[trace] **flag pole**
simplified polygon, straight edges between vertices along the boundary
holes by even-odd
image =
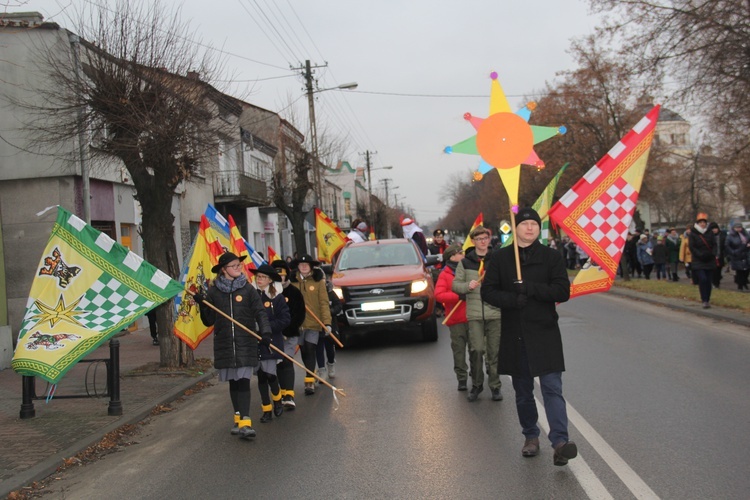
[[[459,300],[450,312],[444,319],[442,322],[443,325],[446,325],[447,322],[457,310],[462,302],[464,302],[463,298]],[[477,281],[481,283],[486,275],[486,273],[483,273],[479,278]]]
[[[329,387],[336,393],[346,396],[343,390],[335,387],[328,382],[309,370],[303,365],[288,355],[282,350],[278,348],[274,345],[270,343],[269,347],[285,358],[304,370],[306,373],[315,378],[321,383]],[[242,329],[249,333],[257,339],[262,340],[261,336],[236,320],[219,309],[214,305],[204,299],[203,303]],[[185,290],[192,296],[196,294],[189,290]]]
[[[511,206],[510,214],[511,222],[513,233],[513,244],[515,260],[517,279],[517,281],[521,282],[522,278],[520,262],[518,244],[518,240],[517,229],[515,219],[515,214]]]
[[[322,323],[322,322],[314,313],[306,303],[305,307],[307,311],[329,334],[340,348],[344,348],[343,344],[340,341],[326,325]]]

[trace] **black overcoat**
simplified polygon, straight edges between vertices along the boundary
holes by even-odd
[[[517,309],[514,282],[517,278],[513,246],[495,250],[491,255],[481,290],[482,298],[488,303],[501,308],[501,339],[498,361],[498,373],[519,376],[518,357],[518,347],[521,340],[525,344],[531,375],[536,376],[565,370],[563,349],[555,303],[566,302],[570,296],[570,286],[565,263],[560,253],[535,241],[530,247],[519,249],[525,257],[521,259],[521,273],[528,290],[528,302],[522,309]]]
[[[257,367],[259,358],[258,342],[256,338],[235,324],[206,305],[201,304],[200,309],[201,319],[206,326],[214,325],[214,365],[216,369],[227,368],[237,368],[246,366]],[[264,305],[256,289],[249,284],[230,293],[221,292],[214,284],[209,288],[207,294],[207,299],[220,310],[251,330],[262,336],[271,336],[272,331]]]

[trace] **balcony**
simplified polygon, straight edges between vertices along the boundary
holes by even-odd
[[[264,206],[268,204],[268,190],[266,182],[249,176],[237,170],[231,171],[223,171],[215,173],[213,177],[214,196],[216,203],[230,203],[246,207],[260,206]]]

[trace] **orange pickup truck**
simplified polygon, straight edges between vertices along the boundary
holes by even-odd
[[[333,289],[343,304],[343,311],[339,318],[340,332],[345,337],[356,332],[410,328],[420,328],[424,341],[437,341],[437,323],[435,312],[434,283],[428,266],[438,263],[438,256],[429,256],[425,259],[418,248],[410,239],[387,239],[351,244],[341,250],[333,270],[332,279]]]

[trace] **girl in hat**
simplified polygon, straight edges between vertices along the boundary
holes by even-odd
[[[282,292],[281,277],[272,266],[264,263],[256,269],[250,270],[255,276],[255,284],[268,316],[272,331],[272,344],[282,352],[284,348],[284,340],[283,331],[291,322],[290,312]],[[271,422],[274,414],[278,417],[283,413],[279,381],[277,375],[277,366],[282,356],[267,345],[261,344],[259,352],[259,363],[255,369],[258,379],[258,386],[261,398],[263,415],[260,420],[261,423]],[[269,397],[269,387],[271,393]]]
[[[301,353],[304,365],[311,372],[315,373],[316,365],[316,353],[317,345],[320,340],[321,327],[316,317],[325,325],[324,335],[331,330],[332,317],[330,311],[324,273],[319,267],[320,263],[309,255],[305,254],[292,263],[298,268],[291,281],[302,293],[307,311],[305,319],[302,325],[299,340],[301,348]],[[315,378],[306,374],[304,381],[305,385],[305,395],[312,395],[315,391]]]
[[[197,294],[193,297],[199,305],[201,319],[206,326],[214,326],[214,366],[218,370],[219,380],[229,382],[230,396],[234,411],[234,425],[231,432],[246,440],[256,436],[250,417],[250,382],[254,367],[258,365],[258,342],[256,338],[225,317],[218,314],[203,302],[209,302],[228,316],[248,328],[259,333],[267,344],[271,342],[272,329],[265,309],[257,292],[249,283],[242,269],[245,256],[239,257],[229,251],[220,257],[217,265],[212,268],[212,272],[218,274],[205,295]]]

